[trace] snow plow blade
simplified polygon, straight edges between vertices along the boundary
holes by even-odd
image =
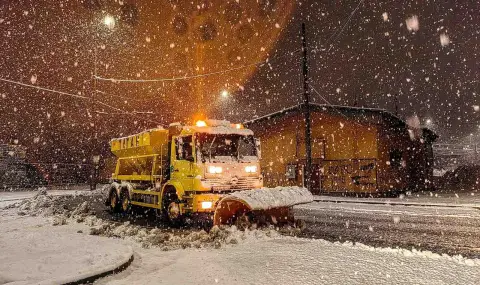
[[[293,214],[291,210],[294,205],[305,203],[309,203],[313,201],[313,196],[307,189],[298,187],[277,187],[275,188],[265,188],[235,192],[222,198],[217,204],[214,216],[214,225],[234,224],[240,217],[246,217],[260,223],[264,222],[272,224],[293,222]]]

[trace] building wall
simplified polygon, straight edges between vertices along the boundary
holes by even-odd
[[[428,145],[423,143],[419,140],[413,142],[406,127],[388,127],[388,123],[360,123],[354,119],[326,112],[312,112],[311,116],[312,124],[312,185],[314,193],[325,192],[348,192],[369,193],[384,192],[409,189],[414,184],[419,185],[419,181],[424,181],[428,171],[427,165],[418,172],[418,167],[425,164]],[[305,127],[303,115],[298,112],[290,113],[255,122],[248,126],[262,142],[262,156],[261,163],[265,186],[272,187],[280,185],[292,185],[303,186],[303,171],[306,159],[305,152]],[[291,170],[290,174],[295,174],[287,178],[287,167]],[[379,121],[384,120],[378,116]]]

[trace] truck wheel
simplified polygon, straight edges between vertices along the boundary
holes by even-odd
[[[129,212],[131,208],[130,197],[128,189],[125,187],[124,186],[121,190],[119,203],[120,205],[120,209],[122,213],[127,213]]]
[[[174,188],[168,188],[163,195],[162,202],[162,211],[165,219],[171,226],[176,227],[180,227],[183,223],[183,216],[181,212],[180,206],[180,202]]]
[[[120,211],[120,204],[119,199],[117,193],[115,189],[111,189],[110,191],[109,198],[109,207],[112,212],[116,213]]]

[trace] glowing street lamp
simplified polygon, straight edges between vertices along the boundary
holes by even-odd
[[[432,125],[432,120],[431,119],[427,119],[426,121],[426,125]]]
[[[115,18],[112,16],[108,14],[104,16],[103,21],[104,25],[108,27],[109,29],[113,29],[115,26]]]
[[[221,93],[221,95],[223,98],[227,98],[229,96],[229,92],[227,90],[223,90]]]

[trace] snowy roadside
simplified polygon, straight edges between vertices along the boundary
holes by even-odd
[[[328,196],[314,195],[314,201],[321,202],[344,203],[358,203],[377,205],[421,206],[424,207],[432,207],[471,208],[480,209],[480,197],[472,192],[473,193],[463,193],[459,194],[445,193],[431,193],[428,195],[418,195],[408,196],[402,195],[397,198],[370,198],[350,197]]]
[[[120,240],[113,240],[106,238],[93,236],[83,233],[88,231],[88,226],[74,223],[61,226],[52,226],[52,217],[48,218],[44,217],[20,216],[13,211],[3,210],[0,213],[1,232],[0,237],[0,284],[8,283],[17,284],[61,284],[78,281],[93,276],[116,269],[129,261],[134,253],[131,246]]]

